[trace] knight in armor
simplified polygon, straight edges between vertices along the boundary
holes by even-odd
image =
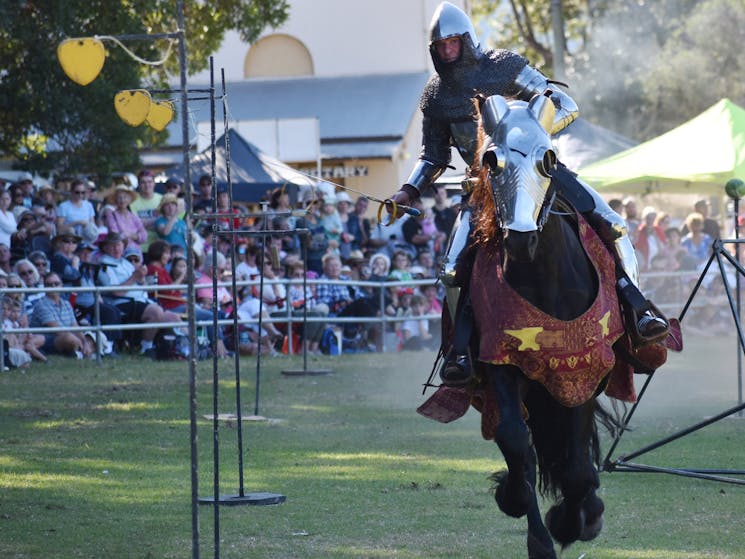
[[[455,146],[470,171],[476,158],[478,125],[473,100],[476,95],[500,95],[528,101],[535,95],[548,95],[555,105],[556,113],[551,133],[556,134],[572,123],[578,115],[578,108],[574,100],[516,53],[505,50],[481,50],[470,18],[459,8],[448,2],[442,2],[435,11],[430,27],[429,50],[436,70],[421,93],[420,106],[423,116],[423,147],[417,163],[404,185],[391,198],[396,204],[408,205],[436,181],[451,162],[451,146]],[[612,252],[618,264],[618,292],[626,315],[631,337],[639,345],[659,340],[667,334],[669,327],[663,317],[657,315],[638,289],[638,264],[624,221],[595,191],[564,168],[562,175],[562,188],[570,191],[568,198],[582,200],[578,208]],[[439,276],[445,287],[448,309],[454,322],[452,346],[445,356],[439,376],[446,385],[458,386],[466,384],[472,376],[472,366],[468,351],[473,324],[468,288],[470,277],[470,211],[467,200],[474,183],[467,177],[463,184],[463,208],[455,224]]]

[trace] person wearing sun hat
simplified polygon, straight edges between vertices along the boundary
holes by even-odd
[[[64,286],[68,287],[78,284],[81,275],[80,268],[80,259],[76,252],[77,246],[83,240],[80,236],[76,234],[74,228],[70,227],[62,227],[51,241],[53,252],[50,265],[50,270],[58,275]],[[64,293],[62,298],[68,298],[70,293]]]
[[[168,193],[162,196],[160,204],[158,208],[160,215],[155,221],[154,226],[158,238],[168,242],[171,246],[175,244],[183,247],[184,251],[187,251],[187,225],[185,221],[179,217],[178,202],[178,196]]]
[[[114,209],[106,214],[106,224],[108,231],[118,233],[126,240],[129,245],[133,245],[140,247],[147,239],[147,232],[141,220],[135,213],[130,210],[129,206],[138,196],[136,192],[125,185],[116,185],[107,202],[112,205]]]
[[[147,291],[140,289],[131,289],[132,286],[145,285],[148,272],[147,266],[140,261],[136,266],[124,256],[125,246],[130,247],[121,234],[114,232],[110,232],[98,243],[103,254],[99,262],[106,268],[106,273],[110,286],[121,286],[121,291],[107,291],[104,295],[104,300],[113,305],[120,311],[122,323],[142,325],[140,345],[141,353],[150,354],[154,346],[154,340],[158,331],[158,327],[147,327],[150,323],[155,324],[181,321],[179,315],[166,311],[159,305],[151,302],[148,297]]]

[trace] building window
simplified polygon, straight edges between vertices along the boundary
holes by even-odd
[[[314,74],[313,63],[310,53],[303,43],[289,35],[281,34],[273,34],[262,38],[251,46],[244,61],[244,78],[292,76],[310,76]]]

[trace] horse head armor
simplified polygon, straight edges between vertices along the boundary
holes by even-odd
[[[499,225],[506,234],[510,232],[527,233],[539,231],[545,222],[553,197],[550,187],[550,176],[557,163],[557,158],[552,146],[550,132],[554,120],[555,106],[547,95],[536,95],[528,102],[517,100],[507,100],[501,96],[495,95],[486,99],[481,106],[481,123],[485,137],[482,143],[483,148],[480,158],[483,168],[487,170],[488,181],[496,208]]]

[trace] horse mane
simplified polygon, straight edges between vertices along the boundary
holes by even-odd
[[[495,202],[489,184],[489,171],[487,167],[482,167],[479,155],[486,146],[489,137],[484,131],[481,118],[481,108],[486,99],[483,95],[477,95],[474,99],[475,111],[478,122],[477,145],[476,156],[469,170],[469,177],[477,177],[476,183],[471,194],[469,203],[473,211],[473,238],[475,243],[482,246],[499,238],[500,228],[498,223]]]

